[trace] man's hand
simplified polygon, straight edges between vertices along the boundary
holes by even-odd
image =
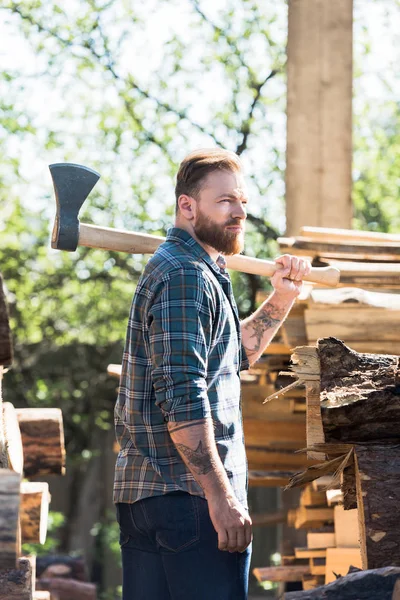
[[[270,280],[276,292],[281,295],[296,297],[301,293],[304,278],[311,272],[311,265],[310,261],[302,259],[298,257],[289,255],[284,255],[275,259],[275,263],[279,266],[279,268]]]
[[[252,540],[252,525],[251,520],[247,512],[234,496],[219,495],[213,496],[207,497],[210,517],[214,527],[218,535],[218,546],[219,550],[233,552],[242,552],[248,547]]]

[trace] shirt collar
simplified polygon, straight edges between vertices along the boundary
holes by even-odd
[[[185,245],[190,249],[190,252],[200,259],[204,261],[218,274],[225,274],[226,264],[225,258],[220,254],[215,262],[201,245],[185,230],[177,227],[173,227],[169,229],[168,228],[166,240]]]

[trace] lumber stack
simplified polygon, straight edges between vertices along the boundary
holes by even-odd
[[[293,348],[302,345],[312,345],[321,337],[335,336],[360,352],[396,354],[400,341],[400,253],[400,235],[322,228],[304,227],[297,238],[279,238],[281,253],[288,253],[309,258],[315,266],[335,266],[341,273],[339,288],[335,290],[330,290],[310,284],[306,284],[292,311],[280,330],[281,339],[273,341],[266,352],[290,355]],[[259,292],[257,301],[261,302],[266,296],[266,292]]]
[[[333,574],[345,571],[348,564],[337,563],[344,557],[343,547],[349,546],[348,537],[353,530],[351,550],[346,550],[347,555],[353,554],[352,565],[369,571],[386,567],[400,567],[400,529],[397,513],[400,485],[400,356],[357,353],[335,338],[326,338],[318,341],[317,346],[296,348],[293,357],[292,370],[307,389],[309,384],[317,388],[320,401],[319,411],[307,408],[306,421],[307,451],[320,454],[321,462],[292,478],[290,486],[307,484],[322,475],[333,477],[331,485],[341,485],[342,499],[338,492],[328,492],[328,504],[338,499],[343,505],[334,506],[336,548],[326,548],[325,582],[329,583]]]
[[[278,581],[282,582],[297,581],[302,582],[304,590],[310,590],[314,588],[334,581],[338,575],[345,576],[351,567],[361,567],[361,552],[359,538],[359,526],[357,509],[345,512],[342,504],[343,496],[340,490],[326,490],[326,485],[332,485],[332,477],[319,479],[306,486],[301,493],[299,508],[289,511],[287,516],[288,524],[297,529],[305,529],[307,533],[307,547],[296,547],[292,556],[283,556],[281,566],[257,568],[252,571],[259,581]]]
[[[0,275],[0,600],[59,600],[48,592],[36,593],[35,586],[35,557],[21,557],[21,544],[25,542],[43,544],[46,538],[48,509],[50,500],[48,483],[27,481],[22,478],[46,474],[50,472],[61,474],[65,471],[65,455],[62,416],[60,409],[16,409],[11,402],[2,402],[2,387],[3,379],[12,362],[12,350],[9,320],[2,280]]]

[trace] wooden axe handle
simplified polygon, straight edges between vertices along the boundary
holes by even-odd
[[[164,237],[95,226],[80,223],[79,244],[88,247],[108,250],[125,252],[133,254],[152,254],[165,239]],[[230,269],[262,276],[271,277],[275,273],[278,268],[274,262],[241,255],[226,256],[227,265]],[[308,281],[334,287],[339,283],[340,275],[340,271],[334,267],[324,267],[320,268],[312,268],[310,275],[305,279]]]

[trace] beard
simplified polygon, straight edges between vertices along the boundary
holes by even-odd
[[[244,248],[244,239],[243,232],[237,233],[226,229],[227,226],[242,226],[241,221],[232,219],[223,225],[219,225],[199,210],[197,219],[194,228],[194,232],[200,241],[227,256],[241,253]]]

